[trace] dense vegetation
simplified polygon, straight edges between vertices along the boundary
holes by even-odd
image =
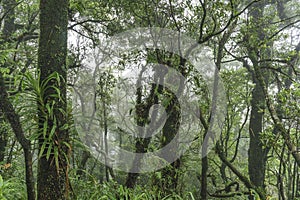
[[[217,199],[300,199],[300,4],[299,0],[136,0],[42,0],[38,2],[29,0],[0,0],[0,200],[7,199],[51,200],[56,199]],[[125,47],[126,37],[137,40],[132,33],[142,27],[146,30],[166,31],[165,39],[174,37],[178,44],[165,44],[179,49],[177,54],[161,47],[128,50],[120,54],[108,51],[108,44],[120,36],[119,45]],[[169,149],[168,155],[175,155],[175,159],[157,155],[144,163],[146,153],[157,151],[173,141],[178,144]],[[183,155],[178,154],[181,143],[189,142],[189,147]],[[132,157],[121,158],[122,154],[116,149],[123,149],[134,153]],[[203,47],[201,56],[193,61],[189,55],[196,56],[198,46]],[[151,126],[154,122],[159,124],[157,134],[152,136]],[[198,59],[205,70],[201,74],[194,64]],[[183,104],[178,96],[188,97],[194,101]],[[163,70],[176,71],[178,80]],[[180,37],[184,37],[195,44],[182,48],[188,43]],[[133,129],[127,122],[144,128]],[[207,82],[206,74],[213,77],[211,83]],[[131,165],[121,162],[132,159]],[[156,108],[166,110],[155,114]],[[155,169],[144,173],[142,169]],[[214,131],[216,136],[207,137]],[[221,90],[227,95],[218,95]],[[178,131],[182,131],[183,135],[177,136]],[[144,45],[152,42],[149,38]],[[120,48],[112,45],[112,50]],[[214,68],[204,68],[213,64]],[[182,109],[190,109],[183,114]],[[211,147],[203,145],[211,142]],[[121,170],[126,165],[128,170]],[[193,118],[188,115],[196,113]]]

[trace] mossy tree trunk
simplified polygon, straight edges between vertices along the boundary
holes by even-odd
[[[249,129],[250,142],[249,147],[249,151],[248,166],[250,181],[257,187],[264,191],[265,187],[264,183],[265,179],[265,173],[267,158],[268,149],[263,146],[262,134],[264,121],[264,116],[266,105],[264,93],[262,88],[255,74],[252,72],[252,79],[255,84],[252,93],[251,107],[251,111]],[[250,30],[249,34],[255,35],[256,37],[253,42],[249,39],[247,48],[250,59],[254,66],[261,68],[265,67],[268,63],[261,63],[260,60],[264,59],[268,59],[270,55],[268,55],[267,50],[264,50],[258,47],[258,43],[265,40],[266,34],[264,31],[265,26],[263,21],[265,2],[256,3],[250,11],[250,15],[252,20],[253,27]],[[265,82],[268,83],[268,74],[267,70],[264,70],[264,74]],[[270,48],[272,44],[268,44],[268,48]]]
[[[45,115],[50,115],[49,111],[44,112],[42,105],[39,105],[39,126],[40,130],[39,145],[38,177],[37,181],[38,199],[51,200],[67,199],[68,193],[68,149],[66,143],[69,143],[69,135],[67,129],[63,128],[67,121],[66,110],[67,112],[66,97],[66,88],[67,70],[66,66],[67,46],[67,28],[68,20],[67,16],[68,8],[68,0],[40,0],[40,32],[38,58],[38,68],[40,72],[40,79],[41,83],[45,80],[52,74],[56,72],[60,77],[59,82],[57,79],[53,79],[46,84],[52,88],[45,90],[44,97],[44,105],[48,104],[53,105],[52,109],[54,118],[45,118]],[[51,136],[51,131],[55,125],[55,133]],[[50,156],[47,157],[47,152],[51,152]],[[43,149],[43,146],[46,142],[45,149]],[[46,129],[45,133],[41,132]],[[46,122],[47,127],[44,126]]]

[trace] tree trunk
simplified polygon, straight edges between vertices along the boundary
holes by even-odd
[[[0,114],[0,163],[3,163],[4,161],[6,150],[7,143],[8,137],[8,130],[6,128],[6,123],[7,123],[1,111]]]
[[[171,102],[168,104],[166,108],[166,112],[168,117],[163,128],[162,133],[162,139],[161,146],[163,147],[170,143],[173,139],[176,140],[177,138],[176,136],[179,130],[180,126],[181,112],[180,104],[177,98],[173,93],[171,97]],[[178,158],[178,159],[163,169],[162,170],[162,180],[161,178],[163,190],[167,194],[171,194],[176,191],[178,179],[178,170],[180,167],[180,158]],[[176,156],[177,150],[176,146],[174,149],[170,149],[170,152],[167,152],[167,155],[172,157]]]
[[[155,95],[155,90],[161,90],[161,87],[153,83],[150,93],[147,98],[147,99],[143,101],[142,98],[143,94],[142,89],[141,87],[137,88],[136,97],[136,104],[135,108],[136,112],[136,124],[140,127],[144,127],[146,124],[147,118],[149,114],[151,106],[158,103],[158,98],[156,94]],[[137,179],[139,175],[140,167],[142,159],[142,155],[136,155],[133,162],[133,167],[132,165],[131,171],[134,171],[138,173],[128,173],[128,177],[127,175],[125,186],[129,188],[133,188],[135,186]],[[151,141],[150,137],[146,138],[137,138],[135,142],[135,152],[138,153],[146,153],[149,145]],[[140,73],[139,75],[139,79],[137,81],[137,85],[141,85],[141,82],[143,74],[146,68],[143,68]],[[147,129],[146,132],[141,132],[138,134],[142,134],[147,135]],[[151,119],[156,120],[156,116]],[[157,79],[157,75],[155,75],[156,77]]]
[[[27,200],[35,200],[35,194],[34,179],[32,165],[32,158],[31,145],[30,141],[26,138],[21,124],[19,115],[16,112],[8,98],[7,87],[4,80],[3,74],[0,71],[0,109],[3,113],[4,117],[9,122],[14,133],[23,150],[25,161],[25,174],[27,193]],[[7,42],[7,43],[11,42],[11,38],[15,30],[15,8],[17,4],[15,0],[5,0],[2,2],[3,8],[3,13],[5,13],[4,22],[2,33],[4,39],[2,44]],[[3,130],[5,131],[1,134],[1,162],[4,158],[4,153],[7,142],[7,131]],[[5,63],[3,67],[8,67]]]
[[[18,141],[21,145],[24,153],[25,161],[26,184],[27,190],[27,199],[30,200],[34,200],[35,198],[34,180],[32,166],[32,160],[31,145],[29,140],[27,140],[24,134],[20,120],[20,118],[16,112],[15,111],[12,104],[11,103],[8,99],[8,96],[4,82],[2,74],[0,73],[0,108],[3,112],[6,118],[9,122],[15,134]]]
[[[264,95],[259,83],[255,79],[254,83],[256,83],[252,93],[251,107],[252,107],[250,118],[249,132],[250,136],[249,154],[248,167],[250,179],[253,184],[258,187],[264,187],[265,171],[266,162],[267,150],[263,148],[262,140],[261,139],[261,135],[263,124],[263,117],[265,108]]]
[[[141,88],[137,88],[137,94],[136,113],[137,117],[136,122],[138,126],[143,127],[145,126],[145,124],[149,111],[150,108],[152,104],[152,97],[154,93],[154,88],[153,91],[149,96],[147,102],[145,103],[142,102],[142,92]],[[136,173],[130,172],[127,177],[125,185],[129,188],[133,188],[135,186],[139,173],[140,169],[139,168],[141,164],[142,156],[140,156],[136,155],[133,162],[133,167],[132,165],[131,171],[133,171],[138,172]],[[146,153],[151,140],[151,138],[138,138],[136,139],[135,148],[135,152],[138,153]],[[142,133],[145,134],[147,133]]]
[[[80,177],[78,178],[83,178],[84,176],[86,164],[89,158],[91,158],[91,155],[89,151],[85,150],[84,149],[81,156],[81,160],[78,166],[77,175]]]
[[[255,84],[254,88],[252,92],[251,107],[250,121],[249,128],[250,141],[248,155],[249,155],[248,162],[248,168],[250,180],[255,186],[264,190],[265,168],[266,168],[267,154],[268,150],[263,145],[261,136],[263,128],[263,121],[266,104],[263,90],[259,82],[253,73],[252,79]],[[249,40],[248,42],[250,43],[248,49],[249,56],[253,64],[258,67],[264,64],[257,62],[265,56],[263,50],[259,49],[255,46],[257,42],[263,41],[265,37],[264,28],[262,20],[263,19],[264,1],[259,3],[255,4],[250,12],[250,15],[253,19],[252,23],[256,26],[250,30],[251,34],[256,35],[256,39],[252,45],[253,41]],[[265,81],[267,84],[267,72],[264,72],[265,77]]]
[[[57,79],[53,79],[46,84],[51,88],[44,91],[43,101],[43,105],[39,105],[39,128],[40,132],[39,143],[39,154],[37,187],[38,191],[38,199],[45,200],[54,200],[67,199],[68,195],[68,167],[69,150],[66,144],[69,142],[69,137],[68,130],[62,127],[67,124],[66,85],[67,75],[66,62],[67,48],[68,0],[40,0],[40,32],[38,58],[38,67],[40,71],[40,79],[41,83],[49,78],[49,76],[55,72],[60,76],[60,81]],[[51,112],[43,110],[46,104],[53,105],[53,117],[51,117]],[[50,156],[47,159],[46,152],[51,152]],[[51,135],[51,129],[55,129],[55,133]],[[54,88],[58,89],[60,94],[58,96],[58,93]],[[46,129],[46,133],[42,133],[43,129]],[[47,123],[47,127],[43,125]]]
[[[2,35],[4,39],[3,43],[4,42],[9,42],[11,37],[15,30],[15,11],[14,6],[15,8],[16,2],[14,1],[4,0],[2,4],[3,6],[3,13],[5,13],[5,16],[3,20],[4,22],[3,24]],[[2,126],[0,132],[0,162],[2,162],[4,161],[5,151],[7,143],[7,133],[9,133],[5,130],[4,126]],[[5,117],[2,117],[2,113],[0,111],[0,123],[1,125],[5,123],[6,123]],[[4,67],[9,67],[7,66],[6,66],[4,63]]]

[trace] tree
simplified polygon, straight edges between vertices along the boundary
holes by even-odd
[[[22,126],[19,114],[17,112],[14,106],[9,99],[8,88],[5,82],[6,78],[1,70],[10,69],[12,72],[14,67],[9,65],[12,64],[8,62],[4,59],[3,65],[0,69],[0,95],[1,97],[0,108],[3,114],[4,118],[1,118],[1,120],[5,121],[5,119],[9,122],[12,129],[15,135],[23,150],[25,161],[25,172],[27,192],[27,196],[28,200],[34,200],[35,198],[34,178],[32,164],[32,156],[31,141],[25,137],[25,133]],[[2,35],[3,39],[0,43],[4,46],[14,41],[13,35],[16,30],[15,17],[15,9],[18,4],[14,1],[3,1],[4,19],[4,26],[2,31]],[[5,132],[2,132],[1,138],[2,158],[0,159],[4,159],[4,151],[6,146],[7,140],[7,133],[4,129]]]
[[[262,88],[254,73],[251,70],[253,82],[255,85],[252,92],[251,107],[249,130],[250,141],[249,148],[249,155],[248,164],[249,176],[251,181],[255,186],[260,188],[264,191],[265,170],[267,158],[268,149],[263,146],[262,136],[263,126],[263,122],[265,110],[265,102],[264,93]],[[245,36],[248,41],[247,48],[250,60],[253,64],[260,68],[261,68],[268,63],[259,63],[259,60],[264,59],[268,59],[269,57],[266,50],[261,49],[255,47],[255,44],[265,40],[266,35],[263,29],[265,28],[266,24],[263,19],[264,7],[267,5],[262,1],[253,6],[250,10],[250,14],[251,20],[249,27],[254,27],[249,29],[249,33]],[[264,76],[266,84],[268,83],[268,71],[264,69]],[[253,40],[249,39],[250,35],[254,35]],[[268,45],[271,49],[271,41]]]
[[[40,84],[42,87],[42,100],[38,102],[39,129],[40,133],[38,141],[39,143],[39,155],[37,187],[38,199],[50,200],[57,199],[67,199],[68,194],[69,144],[69,133],[67,127],[67,105],[66,92],[67,70],[66,64],[67,48],[67,35],[68,13],[68,0],[62,0],[58,1],[50,0],[42,0],[40,3],[40,30],[38,60],[38,68],[40,72]]]
[[[153,199],[179,198],[186,199],[252,199],[297,199],[300,195],[299,153],[300,139],[300,112],[299,105],[300,95],[299,72],[300,44],[299,39],[300,7],[299,0],[198,0],[186,0],[182,1],[166,0],[149,1],[145,0],[101,0],[49,0],[33,1],[1,0],[0,5],[0,175],[0,198],[13,199],[69,199],[68,190],[72,199],[134,199],[138,198]],[[206,148],[201,146],[209,129],[215,95],[208,92],[204,79],[183,57],[163,50],[149,49],[125,53],[111,62],[101,59],[106,50],[102,44],[103,39],[136,27],[159,27],[174,30],[195,39],[196,43],[210,47],[212,51],[206,54],[214,61],[222,78],[227,96],[227,108],[226,119],[216,146],[206,155]],[[142,174],[124,172],[113,169],[122,162],[118,148],[134,152],[145,153],[157,151],[175,139],[178,129],[196,136],[191,141],[189,150],[173,163],[160,160],[166,167],[157,171]],[[176,92],[176,83],[166,87],[152,82],[168,83],[170,76],[164,74],[162,69],[150,67],[150,63],[160,64],[178,72],[186,79],[188,88],[199,101],[194,102],[201,112],[194,125],[184,123],[195,120],[180,112],[185,108]],[[94,54],[99,70],[90,75],[91,69],[86,69],[89,52],[93,52],[100,47],[100,52]],[[156,134],[148,138],[136,138],[132,136],[153,133],[148,128],[153,122],[160,126]],[[136,172],[147,157],[137,156],[130,167]],[[69,116],[70,108],[75,110],[79,103],[83,105],[79,112],[85,120],[76,121],[76,114]],[[72,86],[79,98],[70,103],[71,96],[66,95],[66,86]],[[166,112],[166,120],[158,113],[153,111],[159,103]],[[132,74],[135,78],[120,75],[138,69],[140,73]],[[123,99],[130,99],[129,110],[124,109]],[[146,128],[134,130],[128,122]],[[67,34],[73,35],[67,49]],[[95,112],[89,115],[90,105],[94,106]],[[98,155],[93,157],[86,145]],[[137,85],[141,86],[135,91],[129,91]],[[93,92],[86,88],[94,84]],[[126,84],[118,88],[119,81]],[[117,89],[119,97],[112,92]],[[202,158],[198,154],[202,147]],[[96,138],[88,138],[90,133]],[[121,118],[127,123],[118,122]],[[81,133],[85,138],[79,138]]]

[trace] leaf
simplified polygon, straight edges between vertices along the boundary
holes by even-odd
[[[46,145],[46,141],[44,141],[40,149],[39,156],[40,159],[43,155],[45,150]]]
[[[50,119],[52,119],[53,113],[54,102],[51,106],[51,108],[49,103],[48,102],[45,106],[47,110],[47,113]]]
[[[46,158],[48,160],[49,160],[51,153],[53,143],[50,143],[47,149]]]
[[[4,182],[2,176],[0,174],[0,188],[3,188],[4,184]]]
[[[71,145],[68,143],[64,141],[62,143],[68,147],[70,149],[71,149]]]
[[[58,146],[54,146],[54,155],[55,163],[57,171],[59,170],[59,155]]]
[[[49,137],[48,138],[50,142],[52,142],[54,133],[56,132],[57,125],[56,124],[56,118],[54,118],[54,120],[53,125],[49,134]]]
[[[45,139],[46,137],[47,132],[48,128],[48,120],[45,119],[44,123],[43,124],[43,135]]]
[[[69,128],[69,124],[67,123],[65,124],[61,127],[60,126],[60,130],[68,130]]]

